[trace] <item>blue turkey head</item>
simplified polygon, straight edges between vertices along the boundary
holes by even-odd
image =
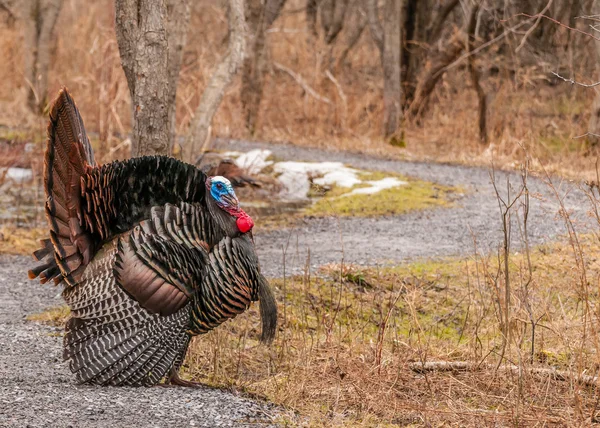
[[[239,210],[239,202],[231,184],[227,178],[220,176],[217,176],[209,178],[210,184],[210,194],[220,208],[230,213],[234,212]]]
[[[242,233],[245,233],[250,231],[254,225],[253,220],[240,208],[239,201],[230,182],[227,178],[220,176],[208,177],[206,184],[212,198],[220,209],[232,216],[236,221],[237,230]]]

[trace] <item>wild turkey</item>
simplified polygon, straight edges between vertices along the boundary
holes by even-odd
[[[64,339],[64,358],[70,360],[70,368],[79,382],[106,385],[154,385],[166,376],[169,383],[188,385],[177,374],[192,336],[205,333],[246,310],[252,301],[260,300],[263,342],[270,342],[275,335],[277,311],[275,302],[267,281],[261,274],[252,239],[253,221],[241,208],[229,181],[222,177],[208,177],[195,167],[168,157],[149,156],[97,166],[79,113],[67,89],[62,89],[51,109],[44,172],[44,181],[47,198],[45,209],[51,237],[42,241],[43,247],[34,253],[34,258],[45,262],[28,272],[31,279],[39,276],[42,283],[53,280],[64,285],[63,297],[72,310]]]

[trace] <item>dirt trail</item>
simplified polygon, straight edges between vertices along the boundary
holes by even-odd
[[[29,258],[2,256],[0,260],[0,427],[40,426],[65,427],[145,426],[242,426],[255,423],[269,424],[272,410],[268,405],[241,398],[226,392],[209,389],[194,390],[179,388],[104,388],[73,385],[73,380],[62,358],[60,330],[25,321],[26,315],[60,304],[59,290],[51,286],[41,286],[27,280],[26,271],[31,262]],[[283,254],[286,247],[286,273],[303,270],[309,249],[313,268],[326,263],[342,261],[363,264],[397,263],[416,258],[458,255],[473,253],[473,235],[483,251],[496,248],[501,238],[498,207],[487,169],[434,164],[402,162],[344,153],[333,153],[282,145],[239,142],[217,143],[222,148],[245,150],[258,147],[271,149],[277,158],[309,161],[338,160],[358,168],[394,172],[446,185],[459,186],[467,192],[449,208],[438,208],[400,216],[375,219],[344,218],[338,219],[308,219],[298,228],[257,234],[256,241],[264,271],[271,276],[281,276],[283,272]],[[541,197],[532,199],[530,219],[530,239],[533,245],[544,242],[564,233],[563,221],[557,216],[558,205],[547,186],[538,179],[530,179],[530,190]],[[595,227],[586,215],[588,205],[585,195],[571,183],[560,183],[561,194],[566,194],[565,204],[580,223],[580,231]],[[517,186],[520,179],[516,173],[496,173],[497,181],[505,185],[507,178]]]
[[[454,165],[396,161],[355,154],[323,151],[282,144],[271,144],[237,141],[218,141],[217,148],[245,151],[255,148],[270,149],[276,158],[303,161],[339,161],[357,168],[392,172],[445,185],[456,186],[465,190],[465,195],[457,197],[452,206],[375,219],[353,218],[306,219],[298,228],[281,230],[257,235],[256,240],[263,269],[271,276],[283,276],[283,260],[285,247],[286,273],[303,271],[310,249],[310,265],[314,268],[327,263],[340,262],[370,265],[403,262],[414,259],[474,254],[474,236],[481,251],[495,250],[502,241],[501,225],[498,204],[490,176],[490,168],[467,167]],[[536,178],[530,177],[527,183],[532,194],[528,227],[530,243],[536,245],[556,238],[566,232],[564,221],[558,216],[559,204],[548,185]],[[590,205],[586,196],[575,183],[553,178],[554,185],[564,197],[564,204],[578,225],[578,231],[588,231],[598,227],[587,215]],[[506,189],[507,179],[517,190],[522,180],[519,174],[496,171],[495,175],[499,190]],[[513,229],[513,242],[516,249],[520,241],[519,230],[516,225]]]

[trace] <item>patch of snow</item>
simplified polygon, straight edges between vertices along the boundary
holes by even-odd
[[[278,178],[283,187],[282,194],[281,196],[285,199],[298,200],[306,199],[310,188],[310,184],[308,176],[304,171],[284,171]],[[277,167],[278,163],[274,165]]]
[[[273,164],[273,162],[265,160],[273,153],[268,150],[255,149],[250,151],[246,153],[241,154],[236,160],[236,164],[241,168],[246,170],[250,174],[256,174],[258,173],[268,166]]]
[[[32,170],[27,168],[9,167],[11,168],[4,168],[0,169],[0,176],[4,175],[4,172],[6,172],[5,178],[13,181],[19,183],[26,182],[32,180],[33,176]]]
[[[225,151],[227,152],[223,152],[222,155],[224,158],[228,158],[235,159],[242,155],[244,153],[237,151]]]
[[[351,188],[363,182],[358,175],[361,171],[347,167],[342,162],[301,162],[287,161],[285,162],[279,162],[274,165],[274,171],[279,174],[278,179],[283,186],[282,196],[287,199],[306,199],[310,188],[310,178],[316,184],[323,186],[330,185],[335,185],[340,187]],[[373,194],[382,190],[409,184],[394,177],[387,177],[381,180],[371,181],[365,181],[371,186],[367,187],[355,189],[342,196],[347,196],[359,194]]]
[[[361,182],[357,175],[360,171],[346,167],[342,162],[299,162],[289,161],[277,163],[274,168],[276,172],[282,173],[290,171],[303,173],[311,177],[316,177],[314,183],[321,185],[337,185],[343,187],[351,187]]]
[[[342,162],[300,162],[288,161],[276,163],[274,167],[275,172],[281,174],[278,179],[284,187],[283,196],[290,199],[305,199],[310,189],[310,178],[314,178],[314,183],[321,185],[335,185],[343,187],[351,187],[362,182],[357,176],[359,171],[351,168],[346,167]]]
[[[342,170],[337,170],[326,173],[323,177],[314,179],[313,182],[321,186],[326,185],[336,185],[342,187],[346,187],[350,188],[357,184],[361,184],[361,180],[357,178],[356,171],[346,168]]]
[[[374,194],[386,189],[402,186],[408,185],[408,182],[398,179],[394,177],[387,177],[380,180],[374,181],[365,181],[371,186],[369,187],[357,188],[346,194],[341,196],[349,196],[359,194]]]

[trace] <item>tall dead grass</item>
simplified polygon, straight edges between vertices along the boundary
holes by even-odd
[[[287,73],[273,66],[266,80],[265,93],[254,138],[264,140],[282,140],[319,147],[362,151],[388,156],[470,163],[487,163],[492,153],[499,164],[506,166],[523,159],[522,144],[527,146],[535,162],[544,163],[550,170],[577,175],[592,171],[596,148],[589,148],[583,139],[572,138],[587,132],[588,109],[595,91],[565,85],[549,86],[548,79],[551,66],[567,65],[574,76],[589,76],[594,69],[586,52],[590,47],[583,42],[575,58],[561,51],[557,55],[555,64],[530,63],[484,79],[484,85],[491,98],[490,122],[491,148],[482,147],[478,142],[475,92],[471,87],[464,68],[458,65],[448,72],[432,97],[430,110],[421,126],[406,123],[405,134],[406,150],[393,147],[382,143],[382,75],[378,52],[366,30],[343,64],[333,67],[329,75],[323,71],[331,58],[330,47],[308,37],[301,0],[292,0],[268,34],[272,60],[299,75],[315,92],[332,102],[327,103],[310,95]],[[101,156],[120,142],[130,129],[130,101],[114,35],[113,1],[72,0],[65,3],[58,23],[55,53],[50,72],[50,97],[63,85],[69,86],[78,101],[88,128],[99,136]],[[195,2],[183,64],[177,103],[177,131],[184,135],[209,75],[226,49],[226,15],[214,2]],[[33,116],[26,110],[22,58],[23,40],[18,22],[13,28],[0,27],[0,52],[4,60],[0,72],[0,124],[12,128],[34,128],[43,133],[46,119]],[[227,93],[215,119],[213,130],[215,135],[247,139],[239,96],[240,86],[239,77]],[[480,65],[503,64],[508,54],[491,49],[483,54]],[[343,46],[336,46],[332,51],[335,57]]]

